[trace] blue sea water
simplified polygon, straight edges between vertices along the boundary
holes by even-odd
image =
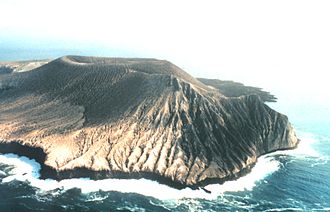
[[[330,211],[330,165],[329,161],[330,155],[330,116],[329,106],[291,107],[284,102],[280,103],[270,104],[270,106],[288,115],[301,141],[297,149],[277,152],[261,157],[259,161],[250,174],[237,180],[220,185],[211,185],[206,188],[213,193],[209,194],[201,190],[193,191],[189,189],[178,190],[147,180],[103,180],[95,181],[87,179],[78,179],[64,180],[59,182],[52,180],[40,180],[38,172],[40,167],[35,161],[28,158],[10,154],[0,155],[0,211]]]

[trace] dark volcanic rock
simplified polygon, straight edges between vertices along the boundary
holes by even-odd
[[[9,67],[5,66],[0,66],[0,75],[3,74],[8,74],[13,72],[13,69]]]
[[[152,59],[133,59],[66,56],[28,72],[0,75],[0,84],[4,89],[0,90],[0,139],[9,143],[19,140],[21,145],[41,148],[46,155],[45,166],[56,171],[58,179],[64,176],[69,177],[92,173],[96,176],[111,177],[146,177],[175,184],[193,186],[235,178],[249,171],[260,155],[281,149],[295,148],[298,141],[287,117],[273,110],[263,103],[263,92],[255,95],[231,95],[214,85],[203,80],[199,81],[169,62]],[[206,86],[211,85],[219,90]]]

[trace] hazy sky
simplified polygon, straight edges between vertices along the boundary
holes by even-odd
[[[307,101],[316,99],[330,102],[330,87],[328,74],[330,70],[330,1],[280,0],[268,1],[264,0],[256,1],[200,1],[168,0],[164,1],[150,0],[115,1],[101,0],[86,1],[64,0],[49,1],[43,0],[0,0],[0,45],[10,42],[30,47],[42,45],[48,42],[72,48],[91,46],[108,49],[112,52],[110,56],[116,56],[116,52],[121,56],[152,57],[170,60],[193,75],[211,78],[232,79],[251,85],[256,85],[278,93],[287,93],[286,98],[294,96]]]

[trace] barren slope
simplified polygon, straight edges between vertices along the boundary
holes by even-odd
[[[169,62],[152,59],[131,59],[67,56],[58,59],[29,72],[0,75],[0,140],[7,142],[19,141],[24,145],[42,148],[47,155],[45,164],[58,171],[57,177],[61,178],[61,171],[84,167],[96,171],[104,170],[111,176],[117,176],[112,173],[121,173],[128,177],[138,173],[142,176],[157,176],[184,185],[194,185],[234,178],[249,170],[255,163],[259,155],[280,149],[294,148],[298,141],[287,117],[271,109],[256,94],[237,97],[227,97],[215,89],[210,88]],[[76,176],[73,172],[70,176]]]
[[[49,60],[30,60],[28,61],[10,62],[0,62],[0,74],[2,74],[14,72],[22,72],[29,71],[45,64],[49,62]]]
[[[260,88],[248,86],[245,86],[244,84],[232,81],[224,81],[216,79],[212,79],[198,78],[198,80],[206,85],[211,86],[217,89],[224,95],[228,97],[237,97],[245,95],[249,95],[254,94],[259,96],[263,102],[276,102],[277,98],[273,95],[268,92],[264,91]]]

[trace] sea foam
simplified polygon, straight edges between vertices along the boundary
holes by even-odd
[[[312,148],[312,144],[316,141],[309,135],[301,141],[297,149],[285,151],[280,151],[262,156],[258,158],[258,161],[249,174],[232,181],[228,181],[222,184],[211,184],[204,187],[212,193],[208,193],[202,190],[194,190],[187,188],[180,190],[158,183],[155,181],[144,179],[114,179],[92,180],[88,178],[77,178],[58,181],[50,179],[42,180],[39,173],[41,167],[39,163],[26,157],[13,154],[6,154],[0,155],[0,163],[11,165],[15,167],[8,174],[8,176],[2,179],[2,183],[10,182],[14,180],[30,182],[31,186],[39,188],[41,193],[57,189],[66,190],[74,188],[80,188],[82,193],[87,193],[101,191],[116,191],[126,193],[136,193],[164,200],[191,198],[214,199],[228,191],[232,192],[248,190],[252,190],[256,185],[259,182],[269,175],[280,169],[281,165],[279,161],[274,156],[281,154],[297,156],[308,155],[314,157],[319,157],[318,153]]]
[[[235,191],[250,190],[254,187],[256,182],[268,175],[279,169],[280,165],[279,162],[270,157],[263,156],[258,159],[258,162],[249,174],[234,181],[228,181],[221,185],[217,184],[207,185],[209,186],[204,187],[212,193],[208,193],[202,190],[194,190],[187,188],[180,190],[158,183],[155,181],[144,179],[115,179],[93,180],[86,178],[77,178],[58,181],[50,179],[43,180],[39,179],[40,164],[25,157],[21,157],[13,154],[0,155],[0,162],[6,164],[15,166],[15,168],[10,171],[9,176],[2,179],[3,183],[15,180],[22,181],[28,181],[33,186],[38,188],[42,191],[49,191],[57,189],[61,189],[66,190],[74,188],[80,188],[82,193],[96,192],[100,190],[105,191],[117,191],[125,193],[138,193],[147,196],[151,196],[163,200],[189,198],[215,199],[227,191]]]
[[[277,151],[273,153],[268,154],[269,156],[276,155],[280,155],[278,154],[285,155],[289,155],[299,157],[313,157],[318,158],[322,156],[313,148],[313,146],[314,144],[318,142],[318,141],[312,133],[300,132],[299,131],[298,137],[302,139],[301,140],[297,148],[290,150],[281,151]]]

